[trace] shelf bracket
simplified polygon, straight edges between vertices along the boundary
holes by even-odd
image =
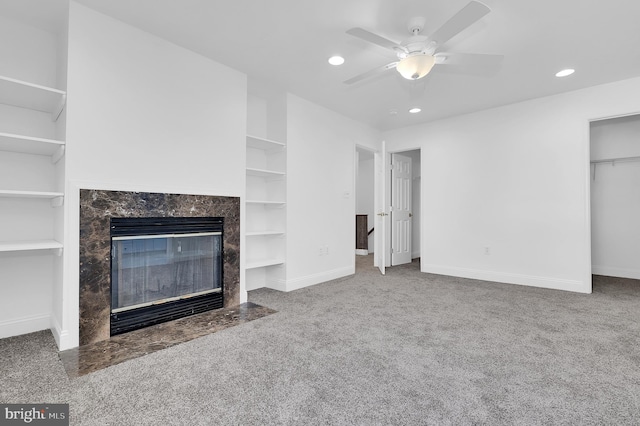
[[[63,252],[63,248],[58,248],[56,249],[55,250],[55,254],[59,257],[61,256]]]
[[[66,104],[66,94],[62,94],[59,101],[56,106],[52,112],[52,121],[55,121],[54,122],[58,120]]]
[[[64,196],[60,196],[51,199],[51,203],[52,207],[61,207],[64,203]]]
[[[52,163],[55,164],[64,156],[65,152],[65,146],[63,145],[59,146],[54,153],[51,158]]]

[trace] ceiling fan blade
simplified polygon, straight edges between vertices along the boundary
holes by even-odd
[[[463,8],[446,22],[437,30],[429,36],[429,41],[434,41],[439,45],[441,45],[477,21],[490,12],[490,9],[485,5],[476,1],[472,1]]]
[[[393,50],[395,51],[400,50],[406,53],[406,48],[394,42],[383,37],[368,31],[361,28],[352,28],[346,31],[346,33],[366,41],[370,43],[375,44],[384,48]]]
[[[345,81],[344,80],[344,84],[350,85],[355,83],[382,73],[388,70],[396,67],[398,62],[393,62],[380,67],[378,67],[364,73],[360,74]]]
[[[504,57],[503,55],[487,54],[440,52],[435,55],[437,65],[441,65],[454,66],[460,70],[476,74],[484,74],[494,72],[498,70]]]

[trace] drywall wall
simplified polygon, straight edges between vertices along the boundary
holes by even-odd
[[[51,324],[51,314],[53,303],[52,289],[55,285],[54,263],[59,259],[51,250],[30,252],[0,252],[0,282],[2,289],[0,300],[0,338],[49,328]],[[60,87],[57,83],[58,49],[59,41],[57,35],[0,16],[0,75],[49,87]],[[0,241],[54,239],[55,212],[61,208],[52,208],[49,200],[10,198],[0,197]],[[56,168],[47,156],[0,151],[0,182],[3,190],[58,191],[55,178]],[[51,120],[51,114],[0,104],[0,132],[56,139],[56,123]]]
[[[69,22],[67,133],[67,198],[66,265],[72,272],[65,279],[65,296],[77,307],[78,277],[78,192],[80,188],[235,196],[243,197],[245,185],[245,144],[247,92],[245,75],[71,1]],[[70,336],[60,347],[65,348],[77,345],[78,310],[68,309],[61,323],[63,328],[69,330]],[[241,299],[246,301],[246,292],[241,288]]]
[[[640,265],[637,260],[640,249],[640,199],[638,195],[640,186],[640,161],[627,162],[623,158],[632,157],[640,157],[640,115],[629,116],[592,122],[590,135],[591,151],[591,159],[596,160],[621,158],[616,163],[597,163],[592,166],[591,195],[592,265],[593,274],[640,279]]]
[[[422,150],[421,193],[426,208],[422,210],[421,254],[423,271],[443,274],[583,292],[591,292],[589,181],[589,120],[627,114],[640,111],[640,79],[636,78],[549,97],[542,98],[384,133],[390,151],[399,151],[420,146]]]
[[[290,290],[351,274],[355,271],[354,243],[356,202],[354,193],[356,184],[355,161],[355,145],[378,149],[379,133],[371,128],[293,95],[287,95],[287,235],[286,289]],[[319,251],[322,246],[326,252]]]

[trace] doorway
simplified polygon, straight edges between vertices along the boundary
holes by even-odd
[[[414,264],[419,268],[420,255],[421,229],[420,223],[421,213],[421,172],[420,149],[394,152],[384,156],[384,171],[380,180],[384,183],[384,202],[376,209],[376,201],[381,195],[376,193],[376,177],[381,174],[376,172],[376,157],[379,153],[363,147],[356,146],[356,185],[356,215],[366,216],[368,230],[367,253],[367,260],[362,255],[356,255],[356,265],[382,266],[381,271],[386,267],[397,266],[403,264]],[[411,164],[409,175],[403,177],[409,181],[407,196],[409,207],[400,213],[409,216],[410,224],[408,238],[404,239],[406,253],[403,259],[393,259],[392,252],[399,243],[398,232],[402,232],[402,227],[398,226],[393,230],[392,220],[393,213],[391,208],[394,191],[398,192],[399,188],[393,189],[391,167],[394,156],[404,162],[408,158]],[[383,240],[383,257],[379,257],[374,242],[376,238]],[[387,214],[383,216],[384,228],[384,238],[375,232],[381,233],[380,221],[379,213]],[[404,231],[408,229],[405,224]]]
[[[388,255],[387,266],[396,266],[409,263],[420,258],[420,211],[421,203],[420,190],[421,166],[420,149],[389,153],[389,159],[390,164],[389,179],[390,184],[388,193],[390,210],[389,221],[390,226],[387,226]]]
[[[591,269],[592,275],[640,280],[640,266],[637,260],[637,255],[640,251],[640,199],[637,195],[640,184],[640,114],[594,121],[590,122],[590,151],[591,173],[590,185],[591,231]]]

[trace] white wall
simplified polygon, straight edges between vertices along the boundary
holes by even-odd
[[[355,145],[378,149],[379,133],[373,129],[329,110],[292,95],[287,96],[287,240],[286,289],[290,290],[355,273],[354,239],[355,231]],[[319,255],[319,247],[328,247],[328,254]]]
[[[640,181],[640,161],[631,162],[601,163],[596,165],[591,184],[592,266],[592,270],[594,274],[640,279],[640,264],[637,257],[640,252],[640,199],[639,195]],[[640,115],[591,122],[591,159],[595,160],[630,157],[640,157]]]
[[[54,286],[54,263],[57,258],[52,251],[0,253],[0,338],[49,328],[53,303],[52,290]],[[0,75],[50,87],[57,87],[57,52],[59,41],[56,35],[0,16]],[[55,210],[48,200],[39,200],[12,198],[0,198],[0,241],[53,239]],[[48,156],[32,155],[0,151],[0,188],[16,190],[56,191],[55,167]],[[0,132],[56,139],[56,125],[49,114],[0,104]]]
[[[244,197],[245,184],[246,78],[243,74],[71,1],[69,25],[67,131],[67,202],[66,260],[69,273],[65,280],[66,309],[61,324],[70,335],[61,345],[62,349],[77,345],[78,307],[78,192],[80,188],[88,188],[215,195]],[[241,285],[241,299],[246,301],[246,293]],[[244,271],[240,281],[244,284]]]
[[[422,271],[583,292],[591,292],[589,181],[589,120],[640,111],[640,77],[559,95],[529,101],[389,132],[384,135],[390,150],[397,151],[422,146],[422,170],[421,175],[423,206],[428,206],[422,212]]]

